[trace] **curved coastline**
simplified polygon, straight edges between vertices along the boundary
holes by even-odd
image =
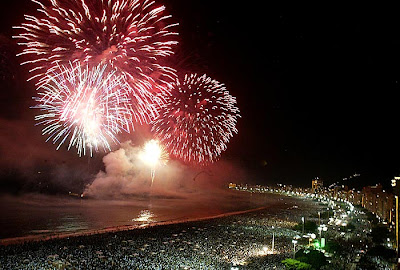
[[[159,221],[154,222],[135,225],[125,225],[109,227],[101,229],[97,229],[80,231],[69,233],[59,233],[44,235],[30,235],[19,237],[0,239],[0,246],[15,245],[22,244],[28,242],[48,241],[48,240],[69,238],[71,237],[86,236],[98,234],[112,233],[116,232],[150,228],[150,227],[161,226],[184,223],[190,222],[201,221],[220,218],[225,217],[253,212],[259,211],[268,208],[268,206],[261,207],[245,210],[230,212],[209,216],[204,217],[188,218],[180,218],[171,220]]]

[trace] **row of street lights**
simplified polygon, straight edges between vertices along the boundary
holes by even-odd
[[[322,234],[323,230],[325,233],[328,229],[327,225],[324,224],[320,225],[320,212],[318,212],[319,216],[319,227],[318,225],[319,237],[320,247],[324,247],[325,245],[325,238],[322,238]],[[295,259],[296,248],[296,244],[299,242],[295,239],[292,240],[293,246],[293,259]],[[309,246],[311,245],[311,241],[316,238],[316,235],[312,233],[312,234],[307,235],[309,236]],[[305,218],[303,217],[301,218],[302,222],[302,229],[303,235],[304,237],[304,232]]]
[[[326,232],[328,229],[327,225],[324,224],[320,225],[320,218],[319,219],[319,227],[318,225],[320,247],[324,247],[325,245],[325,239],[323,238],[322,237],[322,231]],[[272,245],[271,251],[273,255],[274,253],[275,239],[274,226],[272,226]],[[296,247],[296,245],[298,242],[297,238],[292,240],[293,246],[293,259],[295,259]],[[316,238],[316,235],[312,233],[312,234],[307,235],[309,236],[309,246],[311,245],[311,241]],[[302,230],[304,236],[304,234],[305,218],[303,217],[301,218],[302,222]],[[318,212],[319,216],[320,216],[320,212]]]

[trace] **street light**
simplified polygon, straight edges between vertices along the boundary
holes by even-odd
[[[391,181],[392,185],[395,195],[395,224],[396,244],[397,262],[397,266],[400,267],[400,259],[399,240],[399,194],[398,181],[400,181],[400,177],[394,177],[393,181],[392,179]]]
[[[293,247],[293,259],[295,259],[296,244],[298,241],[293,239],[292,242],[294,246]]]
[[[319,226],[318,229],[319,233],[320,243],[321,248],[325,246],[325,240],[324,238],[324,243],[322,243],[322,231],[326,232],[328,228],[327,227],[327,226],[323,224],[324,225]]]
[[[320,240],[321,240],[322,228],[321,226],[318,227],[319,235]]]
[[[396,207],[395,212],[396,220],[395,225],[396,243],[396,251],[398,259],[398,266],[400,261],[399,246],[399,212],[399,196],[395,195],[395,205]]]
[[[274,226],[272,226],[272,231],[273,229],[272,234],[272,254],[274,254]]]
[[[304,224],[305,220],[303,216],[302,219],[302,224],[303,222],[302,226],[303,224],[302,229],[302,233],[304,236]]]
[[[308,236],[310,236],[309,239],[309,248],[311,245],[311,241],[316,238],[316,235],[313,233],[312,233]]]
[[[320,222],[320,213],[321,215],[320,211],[318,211],[319,221],[319,225],[318,223],[319,227],[321,225]]]

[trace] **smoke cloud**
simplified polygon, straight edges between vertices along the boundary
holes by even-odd
[[[92,184],[88,185],[84,194],[91,197],[103,198],[107,197],[138,196],[166,197],[175,198],[196,198],[218,194],[225,191],[228,182],[237,180],[244,177],[243,172],[230,164],[222,161],[208,168],[191,168],[175,160],[171,160],[165,165],[157,165],[155,172],[155,177],[153,185],[151,187],[151,171],[148,165],[144,164],[139,156],[141,149],[129,141],[121,144],[121,148],[104,156],[103,160],[105,169],[97,174]]]
[[[63,148],[58,151],[55,150],[55,146],[50,142],[45,142],[45,138],[41,134],[40,127],[34,126],[33,118],[25,120],[21,119],[15,119],[9,120],[0,118],[0,124],[1,128],[0,137],[0,193],[5,192],[19,193],[24,192],[67,193],[68,191],[81,192],[90,179],[93,179],[93,172],[97,172],[99,167],[93,168],[96,162],[102,161],[93,159],[87,161],[88,157],[80,158],[76,155],[73,148],[70,152]]]

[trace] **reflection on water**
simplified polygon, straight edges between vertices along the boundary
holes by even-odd
[[[34,234],[45,235],[57,233],[67,233],[101,229],[118,226],[133,225],[142,225],[146,223],[204,217],[235,211],[244,210],[264,206],[278,202],[282,204],[275,195],[268,194],[257,196],[246,193],[234,193],[230,192],[222,194],[206,194],[193,196],[189,199],[183,198],[166,199],[162,198],[155,198],[116,200],[73,199],[64,197],[37,195],[27,195],[19,197],[4,196],[0,198],[0,239],[30,235]]]
[[[56,232],[73,232],[87,230],[89,229],[88,223],[86,221],[82,220],[82,216],[75,217],[77,216],[66,216],[61,218],[60,222],[61,224],[56,226]]]
[[[150,211],[148,210],[142,210],[137,217],[137,218],[132,219],[132,221],[140,222],[144,223],[148,223],[152,222],[152,218],[156,216]]]

